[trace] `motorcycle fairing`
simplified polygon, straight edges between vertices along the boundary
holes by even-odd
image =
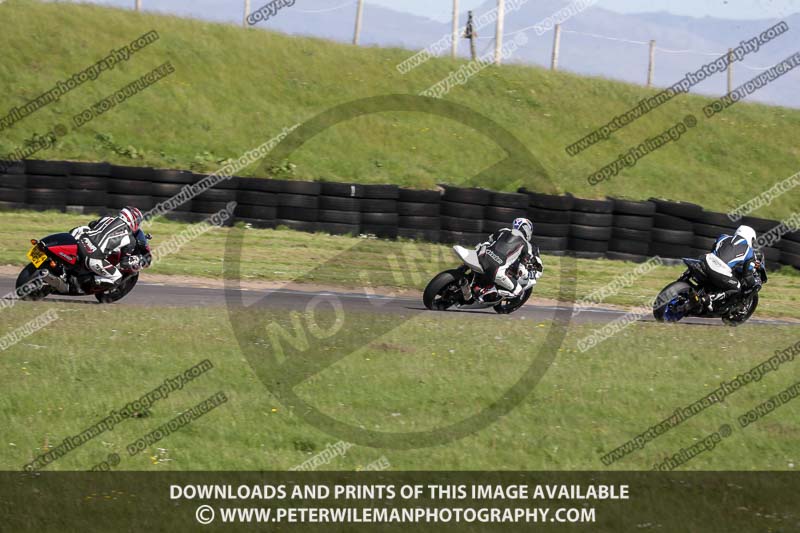
[[[457,244],[453,249],[455,253],[463,263],[469,267],[473,271],[480,274],[484,274],[484,270],[481,265],[480,260],[476,251],[467,249]]]

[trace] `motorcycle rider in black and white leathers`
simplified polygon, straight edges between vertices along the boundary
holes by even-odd
[[[533,285],[541,276],[543,269],[538,247],[532,244],[533,223],[527,218],[518,218],[513,221],[512,227],[500,229],[490,236],[488,241],[477,246],[484,252],[479,255],[487,284],[481,291],[479,298],[486,302],[506,297],[516,298]]]
[[[759,291],[763,283],[767,281],[763,255],[755,248],[757,235],[754,229],[743,224],[737,228],[733,235],[722,234],[716,241],[712,253],[720,258],[731,270],[733,280],[729,282],[730,287],[721,284],[718,291],[706,294],[702,302],[709,311],[713,311],[717,303],[739,294],[745,296],[755,291]]]
[[[87,267],[95,274],[95,284],[100,285],[115,285],[123,276],[119,269],[108,261],[108,257],[118,251],[132,250],[136,245],[136,234],[143,219],[141,211],[134,207],[126,207],[121,210],[119,215],[115,217],[103,217],[85,226],[75,228],[71,232],[78,242],[80,251],[86,262]]]

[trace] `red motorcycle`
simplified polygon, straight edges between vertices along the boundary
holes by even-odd
[[[86,265],[79,252],[78,243],[71,233],[60,233],[51,235],[40,240],[31,240],[32,247],[26,255],[30,262],[22,271],[16,281],[16,292],[20,299],[33,301],[40,300],[51,294],[70,296],[94,295],[100,303],[112,303],[118,301],[130,293],[138,281],[139,271],[149,265],[151,256],[149,242],[152,237],[140,230],[135,234],[136,239],[131,251],[115,253],[108,257],[108,261],[116,266],[123,275],[122,279],[112,287],[96,286],[94,279],[94,274]]]

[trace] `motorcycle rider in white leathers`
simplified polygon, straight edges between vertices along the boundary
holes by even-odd
[[[518,218],[513,221],[511,228],[503,228],[492,234],[487,241],[477,246],[477,248],[487,280],[494,282],[482,289],[479,296],[480,300],[488,302],[505,297],[516,298],[536,283],[542,274],[543,266],[538,247],[532,244],[533,222],[526,218]]]

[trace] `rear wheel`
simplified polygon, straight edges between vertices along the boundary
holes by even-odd
[[[426,307],[431,310],[445,310],[458,302],[460,289],[458,282],[461,274],[458,270],[451,270],[442,272],[433,278],[426,287],[423,294],[423,302]]]
[[[659,294],[653,305],[653,314],[655,319],[660,322],[667,320],[672,321],[677,319],[669,316],[668,309],[672,301],[677,298],[683,298],[685,302],[690,296],[692,292],[692,288],[688,283],[680,281],[676,281],[664,288]],[[680,316],[677,320],[684,317]]]
[[[32,264],[28,264],[21,272],[18,276],[15,286],[16,290],[16,294],[19,299],[29,301],[37,301],[45,298],[49,293],[49,286],[43,281],[37,278],[39,270]]]
[[[95,294],[95,297],[100,303],[107,304],[113,303],[118,301],[125,297],[135,286],[138,280],[138,274],[126,278],[116,287],[112,290],[103,293]]]
[[[499,314],[509,314],[514,312],[524,305],[532,294],[532,287],[522,293],[518,298],[500,303],[494,306],[493,309]]]
[[[758,293],[753,293],[752,295],[744,299],[741,306],[733,310],[727,315],[722,317],[722,320],[726,325],[734,327],[742,324],[750,318],[756,309],[758,304]]]

